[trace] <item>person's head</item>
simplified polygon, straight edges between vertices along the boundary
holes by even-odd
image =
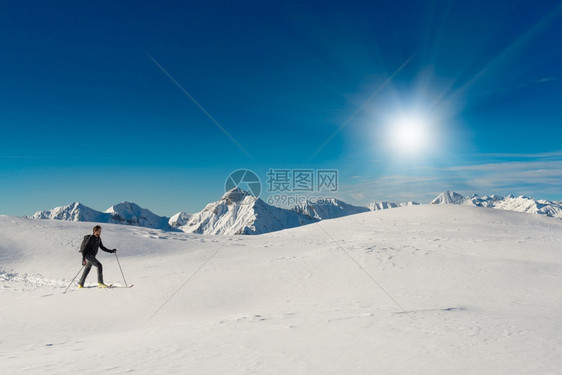
[[[94,226],[93,230],[93,234],[98,237],[101,235],[101,230],[102,230],[101,226],[97,225],[95,226]]]

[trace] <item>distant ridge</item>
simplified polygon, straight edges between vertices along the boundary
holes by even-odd
[[[133,203],[127,202],[120,203],[109,208],[104,212],[97,211],[78,202],[73,203],[65,206],[56,207],[50,210],[37,212],[28,218],[35,219],[44,219],[57,220],[78,221],[121,224],[167,230],[171,229],[168,223],[168,218],[159,216]]]
[[[218,201],[207,204],[202,211],[192,214],[180,211],[170,218],[156,215],[149,210],[131,202],[123,202],[110,207],[105,212],[97,211],[78,202],[44,211],[39,211],[27,218],[36,219],[80,221],[119,224],[193,233],[222,235],[239,234],[261,234],[313,223],[317,221],[372,211],[376,211],[420,204],[415,202],[398,203],[386,202],[372,202],[365,206],[355,206],[334,198],[327,199],[321,202],[312,202],[308,200],[290,209],[273,206],[239,188],[234,188],[223,195]],[[513,195],[503,196],[498,195],[482,196],[475,194],[464,196],[456,192],[445,191],[432,200],[429,204],[451,204],[475,206],[530,213],[562,218],[562,201],[537,200],[524,196],[514,197]]]
[[[210,203],[200,212],[192,215],[183,226],[178,227],[181,231],[192,233],[223,235],[240,234],[261,234],[299,226],[311,223],[317,220],[306,215],[290,210],[272,206],[247,192],[238,188],[233,188],[224,194],[220,200]]]
[[[366,207],[371,211],[375,211],[393,208],[412,206],[420,205],[420,203],[410,201],[410,202],[399,203],[385,202],[375,202],[369,203]]]
[[[433,204],[463,204],[465,200],[465,197],[455,192],[445,191],[439,195],[429,203]]]
[[[46,211],[38,211],[29,218],[36,219],[64,220],[71,221],[105,222],[109,222],[111,216],[110,214],[101,212],[88,207],[78,202],[73,202],[71,204],[54,208]]]
[[[330,198],[320,203],[314,203],[308,200],[294,207],[292,210],[316,220],[322,220],[340,217],[360,213],[369,211],[369,208],[365,207],[351,205],[334,198]]]
[[[468,196],[463,196],[455,192],[445,191],[431,201],[431,204],[450,204],[467,205],[481,207],[486,207],[512,211],[530,213],[544,215],[552,217],[562,218],[562,205],[560,201],[537,200],[529,197],[523,196],[514,197],[513,195],[503,196],[498,195],[482,196],[475,194]]]

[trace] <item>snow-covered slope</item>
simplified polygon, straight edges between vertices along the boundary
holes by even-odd
[[[101,212],[88,207],[78,202],[74,202],[74,203],[64,206],[54,208],[50,210],[37,212],[29,218],[38,219],[63,220],[76,221],[99,222],[108,222],[111,216],[110,214]]]
[[[40,221],[0,216],[0,333],[0,374],[124,374],[319,374],[462,374],[499,375],[558,374],[562,366],[562,296],[561,221],[537,215],[456,205],[424,205],[357,214],[258,236],[219,237],[108,224],[104,226],[103,244],[118,248],[120,264],[131,289],[98,290],[95,286],[95,271],[91,272],[84,289],[77,290],[74,283],[67,294],[61,294],[81,267],[78,248],[83,235],[92,231],[89,223],[62,221]],[[114,254],[100,253],[106,282],[125,285]]]
[[[128,202],[124,202],[113,206],[105,211],[112,216],[109,221],[110,223],[123,224],[158,229],[170,229],[168,224],[169,218],[157,215],[148,210],[141,207],[134,203]]]
[[[523,196],[515,197],[512,195],[505,196],[494,195],[481,197],[476,194],[464,197],[456,192],[443,192],[430,203],[435,204],[458,204],[493,208],[505,210],[545,215],[553,217],[562,218],[562,206],[560,202],[544,200],[536,200],[532,198]]]
[[[292,209],[294,212],[308,216],[313,219],[318,220],[323,220],[335,218],[369,211],[367,207],[354,206],[334,198],[326,199],[321,202],[313,203],[307,200],[307,201],[301,203]]]
[[[311,218],[293,211],[272,206],[244,191],[238,188],[234,188],[223,195],[219,201],[208,204],[202,211],[191,216],[185,225],[177,228],[188,233],[231,235],[229,234],[260,234],[294,227],[315,222]]]

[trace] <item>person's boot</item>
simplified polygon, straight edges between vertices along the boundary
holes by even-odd
[[[104,283],[99,283],[98,286],[100,288],[108,288],[109,286]]]

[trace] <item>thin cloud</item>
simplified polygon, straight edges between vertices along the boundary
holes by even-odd
[[[553,161],[545,160],[541,161],[492,163],[436,168],[425,168],[422,176],[415,176],[399,174],[383,176],[366,182],[354,183],[339,186],[341,195],[351,199],[350,203],[359,204],[384,200],[396,202],[411,200],[422,202],[428,202],[443,190],[453,190],[465,195],[474,193],[487,195],[500,194],[530,195],[538,199],[549,197],[553,197],[558,200],[562,198],[562,161]],[[367,201],[358,201],[359,193],[364,193],[364,197]]]
[[[471,154],[470,156],[476,157],[507,158],[543,158],[562,157],[562,150],[557,151],[538,153],[485,153]]]

